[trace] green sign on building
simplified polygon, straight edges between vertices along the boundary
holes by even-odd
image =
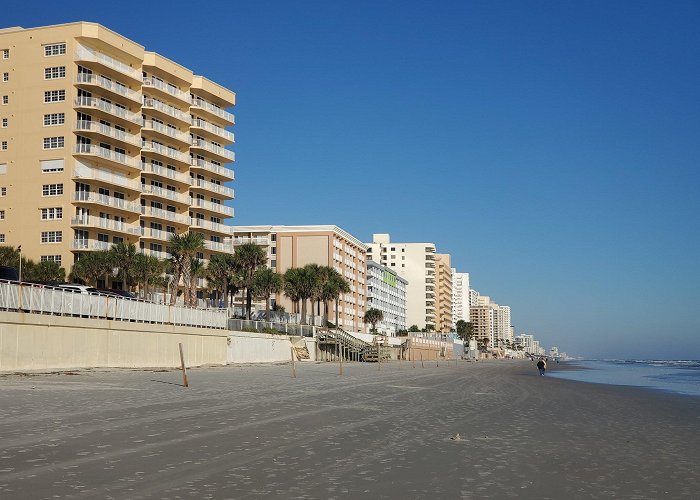
[[[395,288],[397,287],[397,279],[396,275],[384,269],[383,274],[383,281],[391,286]]]

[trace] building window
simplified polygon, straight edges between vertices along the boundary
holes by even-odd
[[[62,242],[62,231],[46,231],[41,233],[41,243],[58,243]]]
[[[48,137],[43,139],[43,147],[46,151],[46,149],[59,149],[64,147],[64,136],[59,136],[57,137]]]
[[[0,187],[0,197],[5,197],[7,194],[7,188],[5,187]]]
[[[50,57],[48,56],[53,56],[62,55],[66,53],[66,43],[60,43],[58,44],[50,44],[44,46],[45,56]]]
[[[0,220],[5,220],[5,210],[0,210]]]
[[[63,184],[48,184],[42,186],[42,196],[56,196],[63,195]]]
[[[40,261],[43,262],[54,262],[58,264],[60,267],[61,263],[61,255],[43,255],[41,256],[40,257]]]
[[[10,53],[9,49],[3,49],[2,52],[2,58],[5,59],[9,59],[9,55]]]
[[[0,233],[0,243],[5,243],[5,235],[4,233]]]
[[[7,95],[3,95],[2,98],[2,104],[5,105],[9,104],[9,96]]]
[[[51,220],[62,219],[62,207],[57,207],[55,208],[41,208],[41,220]]]
[[[2,118],[2,128],[7,128],[8,126],[8,118]]]
[[[65,113],[54,113],[50,114],[44,114],[44,126],[48,126],[61,125],[65,123]]]
[[[66,74],[66,70],[65,66],[59,66],[57,67],[51,67],[45,68],[45,80],[54,79],[65,78]]]
[[[49,91],[44,91],[44,103],[61,102],[65,101],[65,90],[53,90]]]
[[[2,141],[0,144],[0,150],[2,150],[4,151],[8,150],[8,142],[6,141]]]
[[[5,82],[9,81],[9,72],[4,72],[3,75],[3,82]]]
[[[60,172],[64,171],[64,159],[57,159],[53,160],[44,160],[40,161],[42,173]]]

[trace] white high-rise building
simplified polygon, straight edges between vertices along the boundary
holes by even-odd
[[[372,260],[393,270],[408,282],[406,290],[406,324],[410,326],[415,325],[422,330],[428,324],[434,329],[438,318],[435,306],[436,294],[435,257],[436,247],[435,243],[391,243],[389,234],[374,234],[372,243],[368,243],[367,258]]]
[[[457,272],[456,268],[452,268],[452,308],[453,328],[456,332],[456,323],[461,320],[466,322],[470,322],[470,300],[469,273],[463,273]]]
[[[367,264],[367,309],[377,309],[383,312],[383,320],[376,325],[378,333],[390,336],[396,336],[397,331],[406,329],[406,289],[408,282],[404,279],[397,275],[396,271],[370,260]]]
[[[495,340],[500,345],[506,341],[512,341],[511,334],[511,310],[509,306],[495,304],[495,315],[496,319],[495,324]]]

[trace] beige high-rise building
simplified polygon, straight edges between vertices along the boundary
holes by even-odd
[[[350,286],[350,292],[341,296],[338,305],[339,326],[349,332],[367,332],[364,320],[367,297],[367,261],[366,256],[367,246],[354,236],[334,225],[282,226],[234,226],[234,245],[254,243],[264,248],[268,257],[268,266],[283,275],[289,268],[299,268],[309,264],[332,267],[345,278]],[[296,312],[290,300],[283,294],[276,294],[275,302],[284,306],[287,312]],[[335,304],[330,303],[328,321],[335,322]],[[318,318],[318,310],[314,313]],[[308,316],[312,312],[307,310]]]
[[[435,302],[436,322],[435,331],[443,333],[448,333],[452,331],[453,316],[452,315],[452,299],[453,285],[452,278],[451,259],[449,254],[435,254],[435,277],[436,293]]]
[[[234,116],[225,109],[235,105],[235,93],[152,51],[98,24],[79,22],[31,29],[13,28],[0,29],[0,120],[0,244],[22,245],[23,255],[34,260],[55,260],[68,269],[82,252],[105,249],[118,242],[135,243],[145,253],[165,258],[170,233],[198,232],[204,235],[206,250],[200,257],[206,260],[212,253],[231,253],[231,228],[223,222],[233,216],[233,209],[223,203],[234,198],[233,190],[225,185],[235,177],[226,164],[234,161],[234,153],[224,147],[234,142],[234,135],[226,129],[234,124]]]

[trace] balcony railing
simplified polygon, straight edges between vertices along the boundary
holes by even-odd
[[[147,77],[143,77],[143,87],[152,87],[156,88],[173,96],[189,104],[191,100],[189,93],[183,92],[173,85],[169,85],[162,81],[154,78]]]
[[[222,233],[231,234],[233,230],[232,226],[227,225],[206,220],[197,218],[191,218],[191,226],[210,230]]]
[[[202,179],[196,179],[190,177],[190,185],[198,187],[215,192],[230,199],[234,198],[234,189]]]
[[[79,61],[90,61],[99,63],[136,80],[141,80],[141,75],[140,71],[123,62],[117,60],[107,55],[87,48],[81,45],[78,45],[75,58]]]
[[[95,144],[76,144],[74,152],[78,154],[95,155],[132,168],[139,168],[136,159],[103,147]]]
[[[210,113],[215,115],[224,120],[232,124],[236,123],[235,122],[235,118],[233,114],[228,112],[221,108],[212,104],[201,98],[197,97],[192,99],[192,107],[200,108],[205,110]]]
[[[95,85],[109,91],[120,95],[134,101],[141,103],[142,101],[142,93],[130,89],[124,85],[113,81],[100,75],[84,73],[79,73],[76,78],[76,83]]]
[[[235,142],[235,137],[233,133],[199,118],[193,118],[191,123],[192,127],[199,128],[203,129],[224,139],[231,143]]]
[[[147,216],[165,220],[185,225],[190,225],[190,218],[184,214],[180,214],[173,212],[157,208],[145,206],[142,206],[141,209],[142,216]]]
[[[202,208],[219,213],[223,214],[229,217],[233,217],[234,212],[233,208],[223,205],[224,204],[215,203],[197,198],[192,198],[190,205]]]
[[[141,191],[141,186],[140,182],[117,175],[113,173],[93,168],[87,169],[75,169],[73,173],[73,178],[84,179],[91,179],[110,184],[116,185],[135,191]]]
[[[142,191],[145,193],[150,193],[173,201],[185,204],[189,204],[189,198],[183,194],[178,192],[166,189],[156,186],[142,184]]]
[[[231,161],[235,161],[235,156],[234,152],[228,150],[222,147],[202,139],[193,139],[191,143],[193,147],[198,147],[206,150],[207,151],[225,158]]]
[[[88,192],[81,191],[77,192],[74,192],[73,201],[94,203],[119,209],[137,213],[141,213],[141,208],[140,204],[131,201],[127,201],[123,199],[93,192]]]
[[[244,244],[251,243],[262,246],[266,246],[270,243],[269,238],[265,237],[234,237],[232,241],[234,245],[239,245]]]
[[[138,144],[138,138],[134,135],[99,122],[83,120],[79,120],[76,124],[76,130],[96,132],[108,137],[134,145]]]
[[[191,178],[185,174],[172,169],[146,162],[141,162],[141,167],[142,171],[152,173],[183,183],[191,183]]]
[[[111,219],[93,216],[82,215],[71,218],[71,225],[76,226],[82,226],[97,227],[113,231],[134,234],[138,234],[139,227],[134,225]]]
[[[232,180],[235,178],[235,174],[233,170],[213,163],[202,159],[191,158],[190,161],[191,166],[203,168],[211,172],[219,175],[224,176]]]
[[[157,153],[165,156],[172,159],[185,163],[189,163],[189,158],[187,154],[177,151],[176,149],[159,144],[145,141],[142,141],[141,147],[142,151],[149,152]]]
[[[98,251],[109,250],[113,244],[113,243],[99,241],[95,240],[83,239],[74,239],[71,243],[71,250],[89,250]]]
[[[147,237],[152,239],[156,239],[164,241],[170,241],[171,235],[175,233],[173,233],[163,230],[156,229],[152,228],[141,228],[141,236]]]
[[[189,143],[190,139],[189,135],[178,130],[172,127],[167,126],[162,123],[157,122],[152,120],[144,120],[143,128],[147,129],[151,129],[159,132],[170,137],[185,143]]]
[[[205,241],[204,244],[205,248],[212,251],[232,253],[233,251],[233,247],[230,243],[224,242],[219,242]]]
[[[153,108],[172,117],[184,122],[190,122],[189,115],[178,109],[172,106],[157,100],[148,98],[144,98],[143,103],[143,107]]]
[[[141,117],[137,114],[125,109],[99,99],[82,96],[75,99],[75,107],[85,107],[100,110],[111,115],[127,120],[136,124],[141,125],[142,121]]]

